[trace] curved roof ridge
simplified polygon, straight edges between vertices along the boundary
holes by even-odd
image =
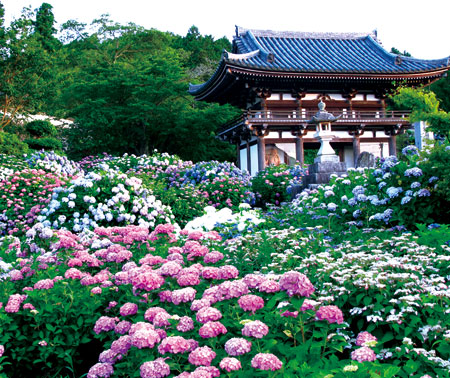
[[[402,61],[419,62],[423,63],[436,64],[446,66],[450,66],[450,56],[439,59],[423,59],[412,57],[410,57],[398,54],[392,53],[386,50],[377,39],[372,38],[372,36],[368,36],[368,40],[378,49],[387,56],[391,58],[394,62],[399,56]]]
[[[291,31],[279,31],[256,29],[248,29],[236,26],[236,37],[249,32],[253,34],[253,36],[258,37],[290,38],[299,38],[322,39],[361,39],[365,38],[369,36],[376,40],[377,39],[377,35],[376,31],[366,32],[313,32]]]

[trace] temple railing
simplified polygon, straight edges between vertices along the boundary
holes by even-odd
[[[248,123],[260,122],[275,123],[284,122],[288,123],[301,122],[306,122],[311,119],[318,111],[295,111],[297,110],[292,111],[266,110],[268,111],[259,110],[257,111],[247,111],[245,117]],[[347,110],[334,111],[327,111],[336,117],[341,116],[339,121],[344,122],[354,120],[371,120],[376,122],[378,119],[380,122],[387,121],[402,120],[407,121],[411,111],[402,111],[398,110],[392,111],[371,111]]]
[[[300,124],[307,124],[318,111],[269,110],[265,111],[260,110],[256,111],[245,111],[242,115],[235,119],[220,127],[218,131],[218,136],[229,135],[239,133],[239,129],[246,125],[271,125],[278,128],[278,129]],[[383,111],[379,110],[370,111],[366,110],[361,111],[357,110],[347,110],[328,110],[334,117],[341,116],[338,120],[333,123],[333,125],[343,127],[353,127],[358,124],[371,125],[374,127],[381,127],[384,125],[396,125],[398,124],[405,125],[409,124],[409,116],[411,112],[406,110]]]

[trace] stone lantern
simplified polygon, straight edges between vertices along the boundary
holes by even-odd
[[[336,136],[332,134],[331,127],[331,123],[334,122],[340,118],[340,116],[336,117],[325,110],[325,103],[321,100],[318,105],[319,110],[308,123],[316,125],[316,132],[313,136],[320,141],[321,145],[316,158],[314,160],[314,164],[310,165],[308,169],[309,174],[305,176],[304,185],[317,184],[324,184],[329,182],[331,174],[335,174],[339,176],[346,174],[347,171],[345,162],[340,162],[338,157],[329,142]]]

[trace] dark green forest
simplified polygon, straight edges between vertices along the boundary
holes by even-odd
[[[66,20],[57,31],[51,4],[45,3],[35,10],[25,8],[9,25],[5,25],[4,8],[0,0],[0,153],[24,153],[28,147],[35,149],[43,148],[64,151],[72,160],[104,152],[115,155],[130,154],[149,154],[155,149],[177,155],[186,160],[234,160],[234,147],[217,139],[216,134],[218,127],[239,115],[240,111],[230,106],[222,106],[195,101],[187,92],[189,83],[201,83],[208,79],[214,71],[224,49],[231,50],[230,41],[224,37],[216,40],[210,35],[202,35],[196,26],[192,26],[184,36],[142,27],[132,23],[121,25],[104,15],[87,25],[73,20]],[[24,124],[23,117],[32,114],[40,114],[73,121],[70,127],[55,129],[43,121],[30,125]],[[431,86],[443,111],[450,112],[450,79],[446,77]],[[447,118],[437,123],[448,125],[448,115],[444,114]]]
[[[214,137],[217,127],[240,114],[238,110],[231,107],[197,102],[187,92],[189,83],[203,83],[214,71],[224,49],[231,49],[230,43],[226,37],[215,40],[211,35],[203,35],[193,25],[184,36],[144,28],[134,24],[120,25],[104,15],[87,25],[69,19],[57,30],[51,4],[45,2],[36,10],[26,9],[9,25],[5,25],[3,5],[0,1],[0,138],[5,150],[20,151],[23,142],[38,138],[19,119],[29,114],[43,114],[54,117],[73,120],[73,126],[58,131],[58,135],[38,134],[47,141],[39,140],[43,147],[61,147],[61,140],[66,153],[73,159],[102,152],[114,154],[147,154],[155,149],[177,155],[186,160],[234,160],[234,148]]]

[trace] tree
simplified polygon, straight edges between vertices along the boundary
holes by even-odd
[[[35,32],[39,41],[41,42],[43,47],[48,51],[53,52],[61,45],[58,39],[53,36],[57,31],[54,25],[55,21],[54,16],[52,12],[53,7],[47,3],[43,3],[36,13],[36,19],[34,23],[35,28]]]
[[[426,121],[428,125],[428,129],[432,131],[436,134],[445,137],[449,143],[450,141],[450,114],[440,109],[439,108],[439,102],[435,94],[431,91],[420,88],[416,89],[408,87],[400,87],[392,99],[396,105],[404,108],[411,109],[411,114],[409,118],[411,122]]]
[[[215,152],[230,158],[228,145],[216,140],[214,135],[219,124],[236,115],[230,107],[197,103],[187,93],[187,84],[184,66],[188,57],[183,49],[173,48],[173,35],[153,30],[144,30],[139,28],[105,25],[104,20],[97,36],[91,36],[91,48],[86,44],[81,56],[83,65],[74,76],[73,84],[68,86],[62,97],[64,102],[72,109],[67,114],[75,119],[75,125],[66,131],[73,158],[105,151],[110,153],[119,154],[126,152],[139,154],[148,153],[154,149],[180,155],[184,159],[200,160],[206,156],[213,156]],[[105,37],[104,30],[109,37]]]
[[[1,27],[4,34],[0,50],[0,132],[6,126],[18,118],[23,117],[30,113],[38,112],[52,92],[53,63],[54,59],[49,52],[45,50],[33,30],[33,12],[24,7],[22,16],[11,23],[10,27]]]
[[[390,52],[394,54],[401,55],[407,57],[411,57],[411,54],[405,50],[404,51],[403,53],[399,52],[401,51],[394,47],[392,47]]]

